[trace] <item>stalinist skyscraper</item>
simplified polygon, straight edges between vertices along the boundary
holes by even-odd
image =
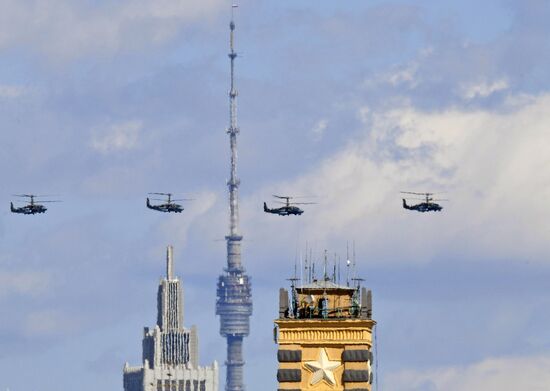
[[[182,283],[174,274],[173,248],[169,246],[167,250],[166,269],[166,277],[161,279],[158,290],[157,299],[157,323],[154,328],[144,327],[142,365],[138,367],[130,367],[126,362],[123,372],[124,391],[218,391],[218,366],[215,361],[210,367],[199,367],[198,362],[198,341],[196,328],[186,329],[183,324],[183,300]]]

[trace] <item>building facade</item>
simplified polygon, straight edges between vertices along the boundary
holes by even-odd
[[[279,390],[344,391],[370,391],[373,383],[373,329],[376,323],[372,318],[372,294],[358,284],[354,287],[339,285],[326,277],[320,281],[315,280],[298,287],[292,285],[290,292],[282,287],[280,291],[279,317],[275,322],[275,340],[278,345],[277,357],[279,362],[277,376]]]
[[[198,338],[196,328],[186,329],[183,324],[183,300],[182,283],[174,274],[173,249],[170,245],[167,250],[166,269],[166,277],[161,279],[158,290],[157,299],[157,322],[154,328],[145,327],[142,345],[143,349],[141,366],[131,367],[126,363],[123,370],[123,377],[124,391],[218,391],[218,366],[216,362],[207,367],[200,367],[198,357]]]

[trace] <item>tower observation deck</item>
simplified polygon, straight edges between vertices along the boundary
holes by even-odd
[[[249,335],[249,319],[252,313],[252,304],[250,279],[246,274],[241,262],[241,245],[242,237],[239,231],[238,191],[240,182],[237,176],[237,137],[239,130],[237,123],[236,106],[237,90],[235,84],[235,61],[237,54],[234,49],[234,38],[235,24],[233,16],[230,23],[230,51],[228,55],[230,60],[229,119],[229,126],[227,130],[230,141],[231,163],[230,178],[227,183],[229,191],[230,221],[229,226],[229,234],[225,237],[227,245],[227,266],[224,270],[224,274],[220,275],[217,286],[216,314],[220,316],[220,334],[227,339],[226,381],[225,391],[244,391],[243,370],[244,365],[243,352],[243,338]],[[233,4],[233,9],[237,7]]]

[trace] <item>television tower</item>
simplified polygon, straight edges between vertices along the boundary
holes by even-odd
[[[241,245],[242,237],[239,231],[238,192],[240,182],[236,174],[237,152],[237,136],[239,129],[237,125],[236,106],[237,93],[234,74],[236,53],[234,49],[234,36],[235,26],[233,11],[237,6],[233,5],[230,26],[230,51],[228,55],[230,60],[229,121],[229,126],[227,130],[230,139],[231,163],[230,179],[227,183],[229,191],[230,217],[229,234],[225,237],[227,245],[227,266],[224,270],[224,274],[220,275],[217,286],[216,314],[220,316],[220,334],[227,339],[226,382],[225,391],[244,391],[243,374],[244,361],[243,356],[243,338],[249,335],[249,319],[252,313],[252,304],[250,279],[246,274],[241,262]]]

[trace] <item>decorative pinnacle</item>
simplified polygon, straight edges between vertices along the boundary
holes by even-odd
[[[171,245],[170,244],[167,248],[166,266],[167,280],[173,280],[174,278],[174,273],[173,252],[173,246]]]

